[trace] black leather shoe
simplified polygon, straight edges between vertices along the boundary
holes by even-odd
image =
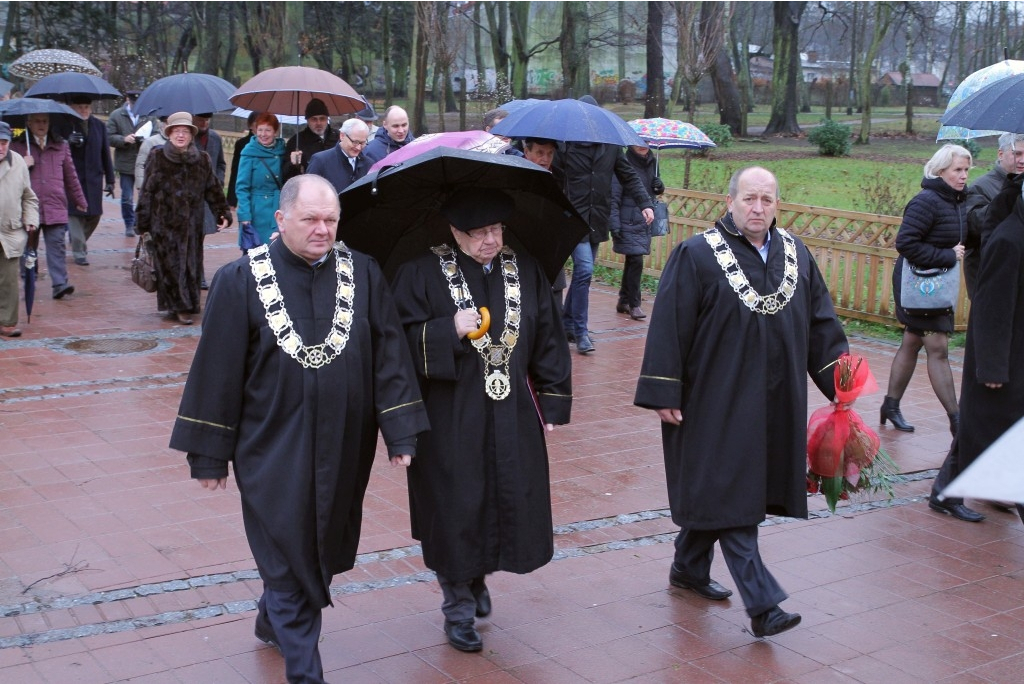
[[[588,335],[580,335],[576,342],[577,352],[582,355],[595,351],[595,347]]]
[[[473,652],[480,651],[483,645],[481,637],[475,628],[472,620],[455,622],[450,622],[446,620],[444,627],[450,645],[458,650],[466,652]]]
[[[62,285],[54,287],[52,298],[58,300],[63,299],[67,295],[73,294],[75,290],[73,285],[66,283]]]
[[[574,333],[569,331],[565,331],[565,335],[568,343],[575,343],[576,341],[576,337]]]
[[[627,314],[630,312],[630,308],[627,303],[619,302],[616,307],[616,312],[619,313]]]
[[[254,634],[257,639],[281,651],[277,639],[275,633],[267,618],[260,612],[258,611],[255,624]]]
[[[677,587],[690,590],[703,597],[709,600],[723,600],[731,596],[733,592],[712,579],[706,584],[698,584],[690,582],[686,579],[675,569],[674,563],[670,571],[669,580],[671,585]]]
[[[207,281],[204,278],[201,282],[200,286],[201,290],[205,290],[204,291],[209,289]]]
[[[929,498],[929,506],[932,510],[952,516],[960,520],[968,522],[982,522],[986,517],[982,514],[966,507],[963,503],[957,502],[951,503],[947,501],[940,501],[933,498]]]
[[[634,320],[641,320],[647,317],[645,312],[638,306],[629,309],[629,313],[630,317]]]
[[[478,617],[485,617],[491,614],[492,608],[491,598],[488,589],[485,584],[481,583],[482,591],[478,594],[474,591],[474,595],[476,602],[476,608],[475,615]]]
[[[797,613],[788,613],[776,606],[767,611],[751,618],[751,630],[753,635],[760,638],[777,634],[794,627],[800,623],[802,617]]]

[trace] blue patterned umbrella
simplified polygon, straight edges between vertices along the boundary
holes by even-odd
[[[1016,74],[1024,73],[1024,61],[1007,59],[974,72],[966,77],[956,88],[950,98],[943,118],[966,99],[987,85]],[[963,140],[981,137],[999,135],[1005,131],[997,130],[976,130],[954,125],[942,125],[939,130],[936,141],[949,140]]]

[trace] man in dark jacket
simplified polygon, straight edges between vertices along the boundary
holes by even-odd
[[[145,136],[136,136],[136,132],[149,121],[152,127],[157,124],[152,117],[140,116],[133,108],[139,94],[139,90],[127,90],[125,94],[124,105],[110,113],[106,126],[109,145],[114,148],[113,158],[114,168],[119,178],[121,198],[121,209],[125,230],[125,235],[130,237],[135,235],[134,191],[135,185],[134,169],[140,146]]]
[[[711,229],[680,244],[668,259],[653,310],[634,404],[656,411],[660,419],[672,521],[681,527],[669,576],[670,585],[690,590],[707,600],[724,600],[733,593],[710,577],[716,540],[751,620],[751,633],[757,637],[773,635],[796,626],[802,618],[778,607],[788,596],[764,566],[758,548],[758,526],[768,514],[806,518],[807,396],[807,372],[826,398],[835,398],[833,362],[849,348],[826,285],[806,245],[774,224],[779,192],[775,176],[763,168],[750,167],[733,174],[727,199],[728,213]]]
[[[88,96],[73,96],[69,104],[85,121],[76,124],[68,136],[73,162],[88,204],[87,210],[83,213],[69,205],[69,235],[75,264],[87,267],[87,241],[97,227],[103,212],[103,192],[113,197],[115,176],[105,124],[92,115],[92,99]]]
[[[1024,134],[1005,133],[999,137],[999,146],[996,165],[987,173],[978,179],[969,187],[965,206],[967,214],[967,238],[965,242],[964,273],[968,294],[972,299],[977,286],[977,281],[981,258],[981,249],[989,234],[1007,213],[1003,211],[998,221],[992,222],[995,213],[999,212],[999,208],[993,208],[992,202],[1003,188],[1009,174],[1024,174]]]
[[[285,174],[286,178],[302,173],[307,173],[309,164],[313,156],[320,152],[332,149],[338,143],[339,135],[337,131],[331,127],[328,111],[325,103],[320,99],[312,98],[307,105],[304,114],[307,126],[286,141],[286,148],[292,169],[286,170]]]
[[[193,120],[197,130],[194,141],[197,148],[208,154],[215,175],[223,186],[226,168],[221,135],[210,127],[212,113],[194,114]],[[206,235],[218,232],[216,219],[208,206],[204,205],[204,216],[203,235],[200,239],[200,259],[201,289],[206,290],[208,287],[203,266],[203,256],[202,243]]]
[[[610,202],[613,176],[617,178],[627,192],[635,201],[648,225],[654,220],[653,203],[636,171],[626,160],[620,146],[600,143],[561,143],[554,165],[565,179],[565,194],[591,229],[589,237],[585,237],[572,252],[573,273],[563,308],[563,324],[567,337],[576,343],[578,354],[592,353],[595,348],[588,331],[589,290],[599,243],[609,240]],[[583,96],[580,100],[596,106],[596,102],[591,96]]]
[[[237,210],[238,202],[236,190],[236,185],[239,165],[242,151],[255,135],[255,121],[260,112],[250,112],[247,119],[248,134],[236,140],[233,150],[230,179],[227,188],[227,199],[229,207]]]
[[[371,164],[381,159],[390,153],[402,147],[416,138],[409,129],[409,118],[405,110],[397,106],[391,106],[386,110],[382,125],[364,151],[364,154]]]
[[[363,152],[368,142],[369,130],[365,123],[357,118],[345,120],[341,127],[338,145],[331,149],[316,154],[309,164],[307,173],[316,174],[325,178],[335,187],[336,191],[340,193],[356,180],[365,176],[371,164]]]

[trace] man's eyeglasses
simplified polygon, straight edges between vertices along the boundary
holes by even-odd
[[[343,133],[344,136],[349,140],[351,144],[357,147],[365,147],[369,142],[366,140],[359,141],[354,139],[346,133]]]
[[[493,234],[498,236],[502,235],[505,228],[504,224],[500,224],[492,227],[486,227],[474,229],[466,232],[466,235],[473,240],[482,240]]]

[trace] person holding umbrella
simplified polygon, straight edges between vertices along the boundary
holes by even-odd
[[[485,577],[496,570],[524,574],[545,565],[553,555],[552,518],[545,432],[569,422],[572,399],[570,357],[557,315],[550,281],[532,256],[505,246],[505,221],[512,218],[515,204],[508,192],[466,186],[450,196],[439,209],[450,230],[449,242],[437,245],[398,267],[393,283],[395,298],[417,370],[432,430],[419,437],[418,456],[408,471],[413,536],[421,541],[425,565],[436,572],[443,594],[444,627],[450,646],[462,651],[480,651],[483,642],[475,626],[475,618],[489,615],[492,605]]]
[[[339,133],[331,125],[327,107],[323,100],[312,97],[305,107],[304,116],[306,120],[306,127],[291,137],[286,142],[290,165],[296,168],[291,171],[290,175],[307,172],[313,156],[317,153],[332,149],[339,142]]]
[[[75,265],[88,266],[87,251],[87,242],[97,227],[103,212],[103,193],[113,197],[115,176],[105,124],[92,114],[92,98],[87,95],[73,95],[68,104],[84,119],[68,137],[73,162],[88,205],[85,212],[69,210],[69,233]]]
[[[28,234],[36,231],[39,220],[39,201],[32,188],[28,168],[21,155],[10,150],[12,135],[11,126],[6,122],[0,122],[0,335],[7,337],[19,337],[23,333],[17,328],[18,318],[18,263],[28,243]]]
[[[88,209],[88,203],[78,178],[68,144],[57,134],[50,131],[50,114],[36,113],[27,115],[26,121],[28,144],[22,139],[11,141],[11,149],[23,156],[26,164],[29,168],[33,188],[39,199],[40,227],[46,247],[47,266],[52,285],[52,297],[57,300],[74,293],[75,287],[69,282],[66,261],[66,238],[69,216],[69,202],[73,202],[76,210],[84,214]]]
[[[132,89],[126,91],[123,106],[116,109],[110,114],[106,124],[109,143],[114,149],[113,161],[115,170],[119,178],[121,197],[121,209],[126,237],[135,237],[134,191],[135,187],[135,164],[139,150],[144,138],[136,134],[147,122],[151,122],[150,129],[155,123],[153,118],[140,115],[133,107],[141,91]]]
[[[274,114],[263,112],[255,120],[256,131],[255,136],[242,151],[236,188],[238,203],[237,214],[240,227],[239,232],[240,248],[244,229],[251,228],[255,230],[261,244],[269,243],[271,235],[276,231],[275,212],[278,206],[281,188],[286,180],[284,176],[288,169],[288,163],[285,141],[277,136],[281,125]]]
[[[183,325],[193,324],[189,315],[200,312],[201,250],[205,203],[218,218],[218,228],[225,228],[231,225],[231,214],[226,202],[222,186],[214,172],[209,156],[197,149],[193,141],[197,131],[190,114],[179,111],[169,117],[164,131],[168,142],[150,153],[145,179],[137,209],[137,229],[140,234],[150,233],[157,277],[158,308]]]

